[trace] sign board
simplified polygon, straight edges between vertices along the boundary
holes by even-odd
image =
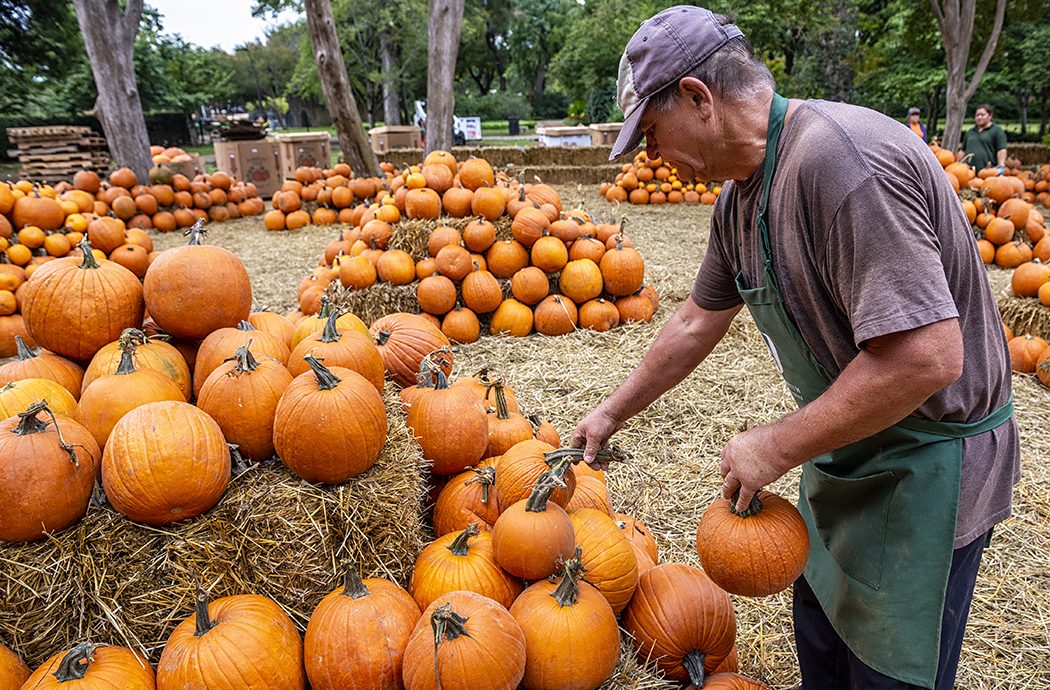
[[[481,117],[465,117],[458,119],[466,140],[482,140]]]

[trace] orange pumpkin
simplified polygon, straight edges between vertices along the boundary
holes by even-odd
[[[489,532],[481,532],[477,525],[469,524],[464,530],[440,536],[423,550],[415,562],[408,588],[416,602],[423,609],[441,596],[454,591],[468,591],[483,595],[509,608],[523,589],[522,584],[500,568],[493,557],[492,538]]]

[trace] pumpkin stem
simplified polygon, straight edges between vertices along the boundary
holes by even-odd
[[[231,458],[231,463],[232,469],[231,474],[233,477],[237,477],[245,472],[249,469],[245,460],[239,449],[241,447],[237,444],[227,443],[228,448]]]
[[[120,375],[126,375],[136,373],[136,368],[134,364],[133,357],[134,352],[137,346],[133,340],[121,340],[118,345],[121,352],[121,356],[115,374]]]
[[[730,510],[734,516],[745,518],[753,516],[759,513],[763,506],[757,492],[752,498],[747,508],[742,512],[737,512],[736,507],[740,491],[740,487],[738,487],[730,500]]]
[[[388,340],[390,336],[390,332],[384,330],[380,330],[376,335],[375,338],[377,345],[381,346],[385,345]]]
[[[705,680],[705,676],[704,665],[705,655],[698,650],[692,650],[683,657],[682,665],[685,667],[691,683],[697,688],[703,687]]]
[[[447,548],[453,555],[464,557],[468,555],[468,543],[469,539],[478,536],[479,530],[476,524],[471,521],[466,527]]]
[[[84,679],[89,666],[93,660],[93,654],[97,645],[85,642],[75,646],[64,655],[57,670],[53,675],[61,683]]]
[[[320,360],[316,358],[311,354],[307,354],[304,358],[313,371],[319,386],[319,390],[331,390],[338,386],[341,380],[322,364]]]
[[[339,310],[333,309],[331,313],[326,321],[320,337],[320,342],[327,343],[337,342],[341,339],[337,329],[336,323],[341,314]]]
[[[561,448],[556,450],[545,453],[544,458],[546,463],[551,466],[567,458],[574,462],[582,459],[584,455],[584,448]],[[599,450],[596,455],[596,459],[605,462],[626,462],[630,459],[630,455],[621,449],[614,446],[608,448]]]
[[[564,563],[564,570],[561,581],[556,589],[550,596],[556,600],[561,607],[572,606],[577,602],[579,592],[579,583],[582,574],[586,569],[582,563],[582,547],[577,546],[573,558]]]
[[[92,253],[92,249],[86,233],[85,234],[79,245],[83,255],[83,260],[79,267],[81,269],[98,269],[100,266]]]
[[[318,316],[318,318],[327,319],[332,312],[332,305],[329,298],[326,294],[322,296]]]
[[[73,465],[79,465],[76,448],[80,448],[90,455],[89,451],[82,445],[69,443],[64,440],[58,425],[56,417],[45,399],[32,404],[24,411],[17,414],[19,422],[13,432],[19,436],[37,433],[44,433],[49,423],[54,425],[60,448],[68,454]],[[50,422],[41,422],[38,417],[39,412],[46,412],[50,418]]]
[[[259,364],[250,351],[250,347],[253,341],[249,338],[247,342],[236,350],[233,355],[223,360],[225,362],[232,361],[236,362],[234,370],[238,375],[243,373],[255,371]]]
[[[491,384],[491,388],[495,390],[497,413],[498,420],[508,420],[510,416],[505,393],[505,386],[498,380]],[[486,399],[488,397],[486,392]]]
[[[446,355],[451,355],[451,350],[447,348],[440,348],[429,353],[420,361],[420,370],[417,376],[417,385],[427,388],[444,389],[450,388],[447,377],[444,373],[443,368],[451,364]]]
[[[203,219],[198,219],[192,226],[183,232],[184,235],[189,237],[188,245],[203,245],[206,232]]]
[[[252,331],[257,329],[253,326],[250,322],[246,320],[242,320],[237,324],[236,328],[241,331]]]
[[[353,599],[359,599],[367,596],[371,593],[364,584],[360,575],[355,567],[348,564],[344,576],[344,588],[342,594]]]
[[[541,475],[534,485],[527,501],[526,512],[545,512],[550,495],[555,489],[567,487],[564,478],[572,463],[567,460],[563,460],[558,462],[549,470]]]
[[[26,345],[20,335],[15,335],[18,361],[24,361],[36,357],[32,350]]]
[[[144,332],[139,329],[133,328],[125,328],[122,332],[118,340],[118,345],[122,350],[126,343],[130,343],[134,345],[143,345],[147,343],[148,339]]]
[[[438,647],[443,640],[452,640],[462,636],[471,637],[464,625],[469,620],[452,610],[450,602],[435,609],[431,616],[431,624],[434,635],[434,672],[438,690],[442,689],[438,661]]]
[[[195,609],[195,637],[201,637],[215,627],[217,623],[209,618],[208,605],[209,603],[207,593],[197,581],[196,586]]]
[[[495,467],[490,466],[480,469],[471,469],[476,476],[465,481],[464,484],[479,483],[482,488],[482,504],[488,506],[490,498],[490,488],[494,486],[496,474]]]

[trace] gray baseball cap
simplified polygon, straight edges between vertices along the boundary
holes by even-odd
[[[712,12],[704,8],[692,6],[674,6],[659,13],[644,22],[630,39],[620,60],[617,84],[617,101],[626,119],[610,154],[610,161],[638,146],[645,134],[638,127],[649,98],[682,77],[709,57],[731,39],[744,36],[739,28],[732,24],[722,25]]]

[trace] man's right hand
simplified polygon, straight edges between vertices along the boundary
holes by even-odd
[[[571,437],[570,446],[576,448],[584,448],[584,459],[592,468],[604,470],[608,469],[608,462],[599,461],[596,456],[598,451],[608,447],[611,436],[623,426],[623,422],[616,419],[605,410],[605,402],[596,408],[579,422]]]

